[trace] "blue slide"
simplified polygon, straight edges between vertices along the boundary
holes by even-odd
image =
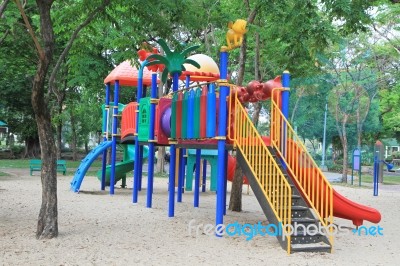
[[[73,179],[71,182],[71,190],[78,193],[83,179],[87,171],[95,159],[100,155],[107,149],[112,146],[112,141],[106,141],[104,142],[103,142],[89,153],[82,161],[80,165],[76,171]]]

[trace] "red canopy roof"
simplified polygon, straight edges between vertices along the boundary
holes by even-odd
[[[113,84],[118,80],[121,86],[137,86],[138,76],[139,71],[134,67],[131,64],[130,60],[126,60],[120,64],[115,68],[111,72],[105,79],[104,82],[105,84],[109,83]],[[154,72],[150,71],[145,68],[143,72],[143,85],[151,85],[151,77]],[[159,83],[160,82],[158,78],[157,79],[157,83]]]

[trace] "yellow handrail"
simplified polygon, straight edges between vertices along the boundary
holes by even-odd
[[[325,177],[306,149],[301,140],[297,135],[281,111],[278,105],[280,92],[284,89],[273,89],[271,100],[271,144],[277,151],[279,155],[284,162],[288,171],[293,178],[304,197],[314,211],[320,221],[321,225],[330,230],[330,236],[329,241],[333,247],[333,241],[332,226],[328,226],[333,223],[333,189],[329,182]]]
[[[229,125],[233,125],[233,130],[228,130],[228,138],[234,141],[236,148],[239,149],[245,159],[265,197],[269,203],[278,221],[282,224],[284,232],[287,237],[287,251],[290,255],[290,244],[291,240],[290,233],[290,226],[284,225],[291,225],[291,221],[292,191],[289,184],[281,170],[248,116],[246,111],[241,104],[235,92],[229,98],[229,108],[230,110]]]

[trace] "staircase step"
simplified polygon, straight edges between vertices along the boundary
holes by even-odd
[[[300,244],[292,244],[291,247],[291,252],[329,252],[331,251],[331,247],[330,245],[323,242],[317,242],[319,243]]]
[[[321,243],[329,245],[329,243],[328,242],[324,242],[326,241],[326,237],[324,235],[320,234],[312,235],[308,235],[304,236],[303,234],[300,234],[296,235],[292,235],[291,238],[291,245],[301,244],[302,245],[314,244]]]
[[[291,219],[292,223],[293,225],[293,223],[302,224],[309,224],[318,222],[315,218],[305,217],[295,217]]]

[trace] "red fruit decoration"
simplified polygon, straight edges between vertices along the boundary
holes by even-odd
[[[159,54],[159,53],[158,49],[153,47],[152,50],[152,52],[150,52],[144,49],[139,50],[137,53],[139,56],[140,61],[144,61],[151,55],[155,54]],[[159,64],[155,65],[147,66],[147,69],[154,72],[160,71],[161,72],[164,70],[165,66],[161,64]],[[150,62],[154,60],[155,59],[151,59]]]
[[[259,90],[254,93],[255,98],[256,98],[261,101],[263,101],[269,98],[262,90]]]
[[[271,96],[272,90],[275,88],[282,88],[281,77],[282,76],[278,76],[271,80],[270,80],[262,84],[263,85],[262,90],[265,95],[266,95],[266,99],[270,98]]]
[[[253,103],[258,102],[258,100],[255,95],[254,93],[253,96],[252,94],[248,100],[249,102]]]
[[[243,102],[242,100],[243,104],[244,102],[248,102],[251,96],[250,97],[249,93],[245,92],[242,97]]]
[[[263,86],[262,85],[259,81],[253,80],[254,81],[250,81],[247,86],[246,89],[249,95],[253,95],[253,93],[257,91],[262,89]]]
[[[249,102],[254,103],[258,101],[264,101],[270,98],[271,96],[272,90],[275,88],[281,88],[282,86],[281,80],[281,76],[277,76],[274,80],[270,80],[264,83],[260,83],[259,81],[254,80],[248,83],[249,84],[245,87],[247,88],[241,87],[237,87],[237,92],[238,98],[241,103]]]
[[[247,93],[245,88],[243,87],[236,87],[236,91],[235,91],[237,94],[238,100],[242,103],[244,103],[245,102],[243,97],[245,97],[243,96]]]

